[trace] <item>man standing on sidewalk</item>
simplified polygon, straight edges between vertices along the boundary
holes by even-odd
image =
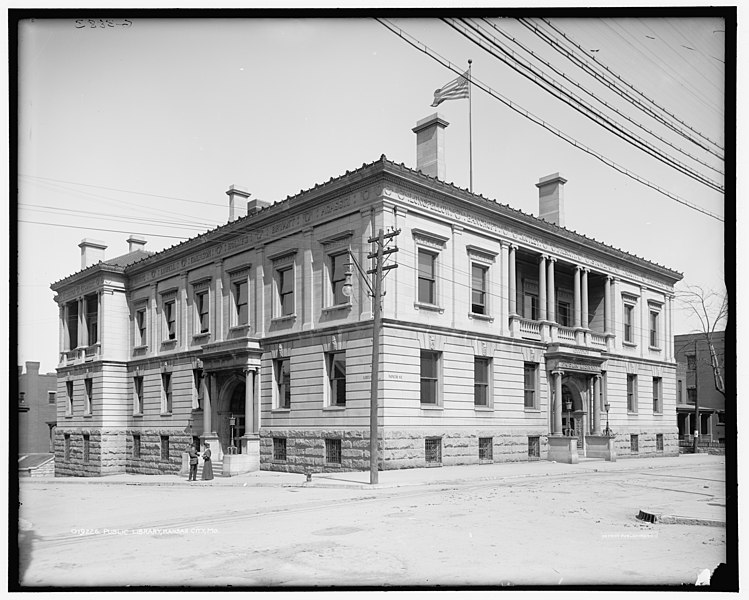
[[[188,449],[189,459],[189,474],[188,481],[197,481],[198,458],[198,454],[194,444],[191,444]]]

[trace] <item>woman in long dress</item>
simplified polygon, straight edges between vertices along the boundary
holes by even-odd
[[[211,459],[211,454],[210,445],[207,443],[205,443],[206,448],[203,454],[204,461],[202,475],[202,480],[213,480],[213,471]]]

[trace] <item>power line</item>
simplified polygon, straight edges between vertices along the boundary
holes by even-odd
[[[601,82],[624,99],[651,116],[673,131],[722,160],[723,156],[693,137],[658,114],[649,107],[630,95],[628,91],[621,88],[617,83],[613,82],[597,71],[585,60],[578,58],[574,52],[562,47],[559,41],[526,19],[519,19],[519,22],[556,50],[589,74]],[[596,64],[658,109],[703,139],[723,151],[722,146],[705,135],[694,129],[681,120],[668,110],[662,107],[649,97],[640,91],[597,59],[586,54],[586,58],[593,60]],[[584,52],[580,45],[570,39],[567,35],[546,19],[541,19],[545,24],[553,29],[569,43]]]
[[[553,65],[539,56],[532,50],[487,19],[483,18],[481,19],[504,37],[522,49],[545,66],[604,106],[663,143],[664,143],[685,156],[721,175],[725,175],[722,171],[692,155],[668,140],[663,138],[601,98],[591,91],[586,88]],[[514,60],[514,53],[510,50],[505,51],[512,53]]]
[[[158,198],[174,200],[197,204],[202,204],[217,207],[222,207],[223,205],[219,204],[193,200],[183,198],[160,195],[134,191],[116,188],[63,180],[24,174],[20,174],[21,176],[30,178],[39,179],[56,182],[95,188],[132,194]]]
[[[156,237],[176,239],[184,240],[189,238],[185,236],[173,236],[160,234],[140,232],[135,232],[128,230],[117,230],[100,228],[69,225],[54,223],[41,222],[19,219],[18,222],[41,225],[77,229],[118,233],[134,234],[152,237]]]
[[[529,64],[524,64],[517,59],[512,52],[507,50],[499,44],[497,39],[487,34],[479,28],[463,21],[477,33],[492,44],[492,48],[485,47],[481,41],[476,39],[473,34],[459,27],[451,19],[442,19],[449,25],[468,39],[517,72],[547,91],[572,108],[603,127],[624,141],[645,152],[656,159],[714,190],[723,192],[722,186],[718,183],[711,180],[653,146],[587,104],[580,98],[536,68]],[[499,55],[492,49],[497,48],[506,56]],[[517,64],[531,73],[529,74],[520,69]]]
[[[473,76],[472,83],[477,87],[534,123],[542,127],[561,139],[593,157],[626,176],[687,207],[702,213],[724,223],[723,218],[670,192],[632,172],[608,158],[580,143],[576,139],[553,127],[543,120],[497,92]],[[428,47],[385,19],[377,18],[375,19],[410,45],[457,74],[462,75],[464,70],[435,52]]]

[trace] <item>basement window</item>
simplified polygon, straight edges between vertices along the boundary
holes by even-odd
[[[489,437],[487,438],[479,438],[479,461],[491,462],[493,459],[493,438]]]
[[[441,438],[437,437],[433,438],[425,438],[425,458],[427,465],[441,465],[442,461],[441,446]]]

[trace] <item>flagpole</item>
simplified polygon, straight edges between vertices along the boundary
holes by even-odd
[[[473,177],[472,176],[472,122],[471,99],[471,91],[472,85],[471,72],[471,68],[472,60],[468,58],[469,86],[468,94],[469,104],[469,190],[472,194]]]

